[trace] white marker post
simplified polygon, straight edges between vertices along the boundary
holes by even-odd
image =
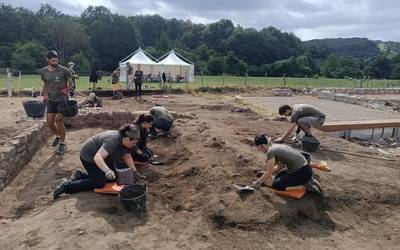
[[[12,97],[12,73],[10,69],[11,68],[6,68],[7,80],[8,96],[8,97]]]

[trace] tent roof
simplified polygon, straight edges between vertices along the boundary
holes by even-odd
[[[174,65],[189,66],[193,64],[189,63],[188,63],[184,61],[180,58],[181,57],[184,58],[180,55],[178,54],[173,50],[171,50],[166,56],[162,57],[163,59],[158,62],[158,64],[167,65]],[[178,55],[180,56],[179,58]]]
[[[121,61],[121,63],[125,63],[128,62],[132,64],[143,64],[152,65],[156,64],[153,60],[149,58],[148,54],[143,50],[140,48],[137,50],[129,56],[125,58]]]

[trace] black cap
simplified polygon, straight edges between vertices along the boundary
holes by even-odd
[[[270,137],[268,135],[263,133],[264,134],[260,134],[256,135],[254,141],[256,146],[265,144],[269,144],[268,138]]]
[[[48,50],[46,55],[47,59],[55,58],[59,58],[59,56],[57,52],[58,51],[52,50]]]

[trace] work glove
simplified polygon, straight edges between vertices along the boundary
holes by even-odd
[[[109,180],[115,180],[116,178],[115,174],[112,170],[108,170],[105,174],[105,177]]]
[[[67,96],[69,93],[69,88],[67,87],[61,90],[61,94]]]
[[[252,187],[256,189],[260,189],[261,187],[261,183],[258,181],[254,181],[251,185]]]

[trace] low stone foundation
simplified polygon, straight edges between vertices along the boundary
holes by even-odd
[[[135,115],[128,111],[124,110],[114,110],[102,108],[83,108],[85,109],[80,109],[78,115],[74,117],[65,119],[65,124],[67,128],[71,128],[78,129],[88,127],[99,127],[117,129],[124,124],[133,122],[135,118]]]
[[[314,88],[312,89],[304,89],[305,94],[310,94],[315,96],[319,96],[322,92],[326,92],[326,91],[330,92],[334,94],[338,94],[357,95],[381,95],[396,94],[400,94],[400,88]]]
[[[338,93],[335,93],[325,90],[319,94],[319,99],[325,99],[335,101],[343,102],[352,104],[359,105],[370,108],[386,111],[400,111],[400,99],[395,97],[374,97],[374,98],[366,96],[354,95]]]
[[[39,123],[27,129],[20,134],[14,137],[10,140],[0,147],[0,191],[11,181],[13,177],[17,175],[24,165],[30,162],[35,153],[42,147],[51,134],[51,131],[48,127],[44,121],[38,121]]]
[[[12,180],[32,158],[46,142],[47,140],[52,134],[51,130],[44,121],[38,121],[38,124],[30,127],[23,132],[7,141],[5,144],[0,146],[0,191],[8,184],[12,181]],[[123,110],[111,110],[100,108],[92,108],[88,109],[80,109],[78,115],[72,118],[67,118],[65,122],[66,127],[77,129],[88,127],[100,127],[116,129],[124,124],[133,122],[135,117],[133,113]]]

